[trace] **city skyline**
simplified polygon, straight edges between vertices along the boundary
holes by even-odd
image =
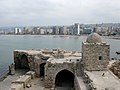
[[[113,23],[111,22],[119,23],[120,21],[120,8],[119,4],[120,2],[119,0],[115,0],[114,2],[111,0],[104,0],[106,1],[98,0],[43,0],[35,0],[37,1],[29,0],[1,0],[0,2],[1,6],[0,11],[0,16],[1,20],[0,22],[0,26],[18,26],[43,25],[69,25],[73,23],[73,22],[86,23],[108,23]]]

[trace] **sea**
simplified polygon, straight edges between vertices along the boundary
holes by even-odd
[[[66,36],[58,35],[0,35],[0,77],[7,69],[8,71],[8,65],[9,65],[14,62],[14,58],[13,51],[17,49],[17,50],[20,49],[40,49],[47,48],[49,49],[60,48],[64,49],[68,51],[81,51],[82,42],[85,42],[87,37],[88,36],[74,36],[64,35]],[[120,40],[116,39],[113,39],[109,37],[102,37],[102,39],[103,41],[108,43],[109,45],[110,43],[110,56],[111,58],[115,58],[116,60],[120,60],[120,55],[118,55],[117,56],[116,51],[119,51],[120,53]]]

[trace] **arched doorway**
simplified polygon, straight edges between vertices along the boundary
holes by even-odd
[[[55,87],[57,88],[61,88],[60,90],[62,90],[62,88],[68,88],[68,89],[72,90],[74,87],[74,74],[71,72],[67,70],[63,70],[61,71],[56,75],[55,82]]]
[[[40,65],[40,77],[44,78],[45,72],[45,64],[47,63],[43,63],[41,64]]]
[[[27,56],[24,54],[21,56],[20,64],[20,68],[23,69],[31,69],[29,67],[28,60]]]

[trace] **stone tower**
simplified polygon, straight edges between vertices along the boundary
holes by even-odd
[[[96,34],[98,33],[93,33],[87,38],[86,42],[83,42],[82,45],[82,60],[84,67],[84,69],[89,71],[102,70],[106,70],[107,68],[107,66],[109,62],[110,58],[110,53],[109,55],[110,49],[110,45],[106,44],[108,43],[103,43],[101,38],[100,35]]]

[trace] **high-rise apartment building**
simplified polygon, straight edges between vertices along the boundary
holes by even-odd
[[[74,32],[72,32],[76,35],[80,35],[80,24],[79,23],[75,23],[74,26]]]

